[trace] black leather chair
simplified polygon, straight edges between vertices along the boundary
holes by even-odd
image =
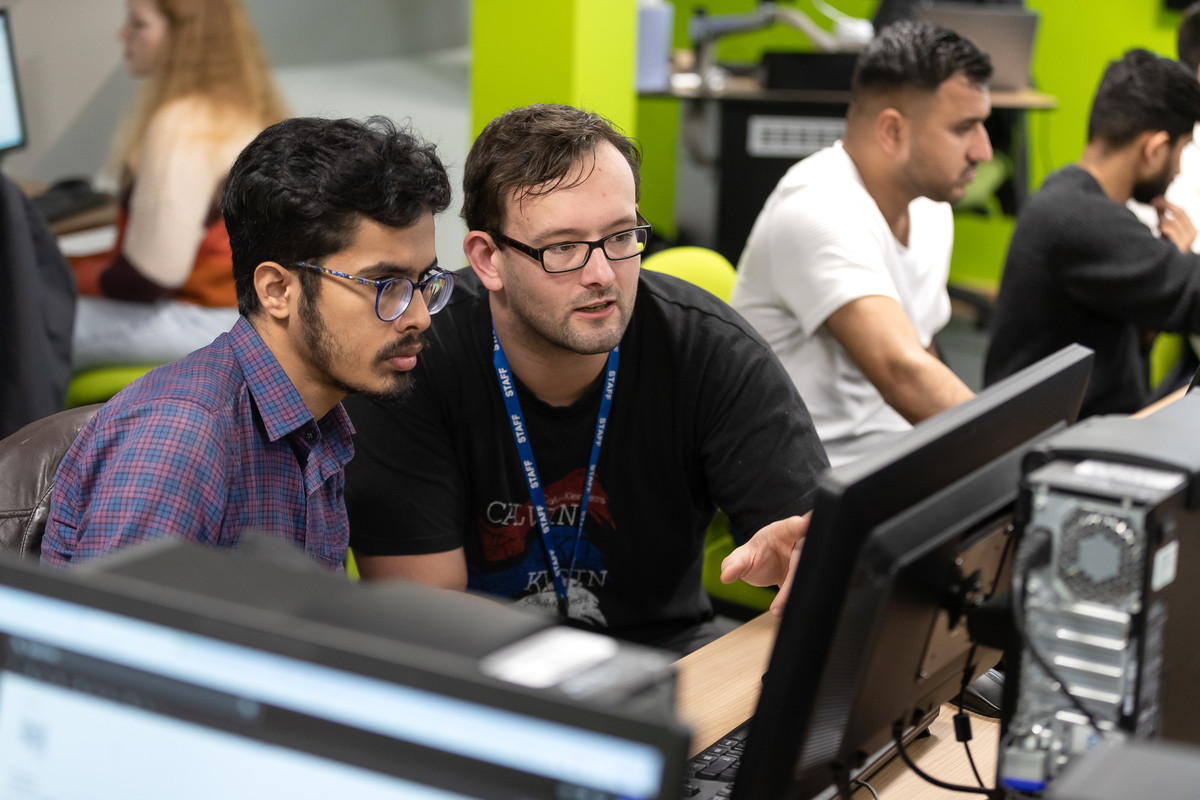
[[[32,422],[0,441],[0,551],[15,553],[25,557],[38,558],[52,494],[55,474],[64,455],[81,430],[102,405],[94,404],[57,413]]]

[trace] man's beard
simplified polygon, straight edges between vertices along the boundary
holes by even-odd
[[[325,323],[322,315],[317,309],[315,299],[305,294],[300,301],[299,315],[302,325],[304,343],[308,349],[313,368],[323,374],[332,386],[348,394],[352,393],[383,401],[397,400],[411,389],[413,379],[410,372],[394,372],[391,387],[383,389],[347,384],[334,373],[334,364],[349,362],[343,355]],[[417,333],[393,342],[382,349],[376,356],[373,363],[384,361],[399,354],[416,343],[424,344],[426,340]]]
[[[1160,174],[1153,178],[1134,184],[1132,196],[1135,201],[1144,204],[1149,204],[1157,198],[1164,195],[1172,180],[1170,163],[1168,163]]]
[[[628,326],[632,313],[632,304],[622,306],[619,293],[615,290],[602,298],[596,297],[596,301],[612,298],[616,300],[618,307],[616,312],[618,320],[615,328],[604,330],[588,330],[585,326],[573,327],[570,321],[558,319],[543,310],[536,299],[523,285],[510,283],[505,287],[514,316],[525,330],[553,347],[581,355],[592,355],[608,352],[620,343]],[[576,298],[573,305],[587,302],[591,298]]]

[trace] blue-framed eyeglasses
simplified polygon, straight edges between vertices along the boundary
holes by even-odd
[[[391,322],[403,315],[410,305],[415,289],[421,292],[430,315],[435,314],[444,308],[450,298],[458,276],[435,266],[417,283],[406,277],[396,277],[381,279],[368,279],[338,271],[308,262],[302,262],[296,265],[374,287],[376,291],[375,313],[381,321]]]
[[[560,273],[574,271],[586,266],[593,251],[600,247],[610,261],[624,260],[641,255],[647,244],[651,227],[639,213],[637,217],[638,226],[611,234],[596,241],[562,242],[536,248],[495,231],[489,232],[494,240],[512,247],[538,262],[547,273]]]

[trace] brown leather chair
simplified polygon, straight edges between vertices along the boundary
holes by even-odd
[[[52,494],[55,474],[62,459],[82,428],[102,405],[93,404],[57,413],[32,422],[0,441],[0,550],[38,559]]]

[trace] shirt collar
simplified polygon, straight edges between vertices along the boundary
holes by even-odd
[[[313,415],[272,352],[246,318],[241,316],[230,331],[233,352],[241,366],[249,392],[260,414],[268,439],[274,442],[313,421]],[[349,427],[348,418],[339,403],[327,417],[335,426],[342,420]]]

